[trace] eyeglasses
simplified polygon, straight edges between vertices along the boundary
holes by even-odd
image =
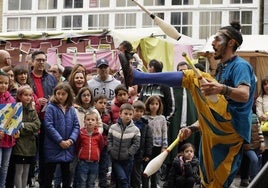
[[[45,62],[48,60],[46,59],[39,58],[34,60],[38,62],[38,63]]]
[[[85,97],[91,97],[91,95],[89,94],[83,94],[80,96]]]

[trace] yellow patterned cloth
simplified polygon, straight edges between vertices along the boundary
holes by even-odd
[[[228,103],[223,95],[218,95],[218,103],[213,103],[203,96],[199,88],[199,83],[192,70],[186,70],[183,77],[182,86],[186,88],[190,91],[198,112],[198,118],[202,135],[199,155],[200,163],[200,172],[202,179],[202,183],[204,187],[213,188],[229,187],[241,162],[241,148],[243,143],[243,139],[236,131],[231,123],[231,114],[227,110]],[[203,76],[209,79],[214,79],[208,74],[204,73]]]

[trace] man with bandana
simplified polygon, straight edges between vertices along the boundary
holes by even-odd
[[[202,76],[207,79],[207,83],[200,84],[199,80],[192,70],[188,70],[176,72],[150,73],[150,74],[137,71],[131,68],[125,54],[119,54],[119,58],[121,63],[125,78],[125,85],[129,85],[155,83],[167,85],[171,87],[176,87],[181,86],[187,88],[191,94],[198,112],[198,125],[191,126],[181,129],[178,135],[182,141],[187,138],[196,131],[201,131],[201,139],[199,152],[200,166],[200,174],[202,178],[202,186],[210,188],[221,187],[226,188],[230,186],[240,166],[242,155],[242,144],[250,142],[251,112],[254,98],[255,84],[255,79],[254,72],[250,64],[240,57],[236,55],[236,51],[243,41],[240,31],[241,27],[238,22],[232,22],[230,26],[226,26],[219,29],[212,43],[215,59],[220,60],[216,73],[215,80],[207,73],[202,73]],[[217,95],[219,101],[215,102],[209,100],[209,95]]]

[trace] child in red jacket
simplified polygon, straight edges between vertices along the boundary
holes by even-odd
[[[85,114],[84,120],[84,124],[85,126],[80,130],[80,134],[77,141],[78,164],[77,164],[76,168],[75,179],[76,186],[77,188],[84,187],[90,187],[94,188],[98,175],[99,161],[101,152],[104,146],[104,142],[102,134],[99,133],[97,128],[98,124],[98,115],[95,111],[90,111]]]

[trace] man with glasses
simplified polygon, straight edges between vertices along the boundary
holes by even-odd
[[[43,182],[45,166],[43,150],[44,134],[44,116],[45,108],[47,104],[49,97],[52,95],[54,87],[56,86],[57,82],[56,78],[52,75],[46,72],[45,67],[45,66],[47,59],[45,52],[41,51],[34,51],[32,54],[32,69],[30,74],[30,78],[34,92],[36,95],[38,99],[38,101],[41,107],[41,113],[40,111],[39,116],[41,123],[41,127],[39,137],[39,183],[41,186]]]

